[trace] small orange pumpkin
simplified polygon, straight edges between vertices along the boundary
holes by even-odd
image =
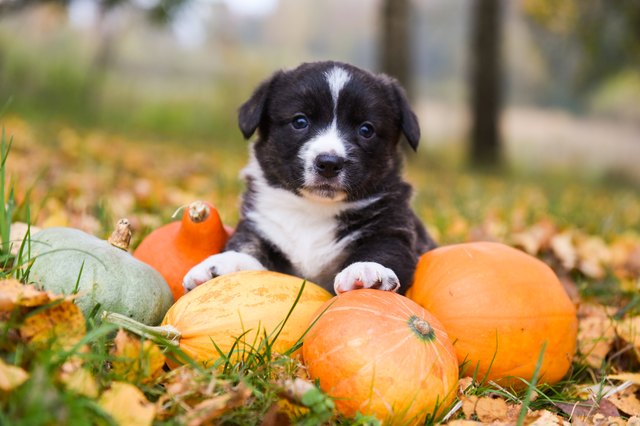
[[[424,309],[407,298],[391,292],[367,289],[362,289],[344,293],[331,299],[320,309],[322,313],[305,338],[303,346],[303,358],[311,377],[318,380],[322,389],[335,399],[336,408],[346,416],[353,416],[358,412],[400,424],[416,424],[424,421],[426,415],[447,406],[455,396],[455,388],[458,377],[458,365],[452,345],[440,322]]]
[[[472,375],[477,367],[478,379],[496,380],[503,385],[521,387],[526,385],[520,378],[530,381],[536,369],[540,353],[544,349],[539,382],[554,383],[562,379],[571,365],[576,346],[577,324],[576,310],[554,272],[545,263],[519,250],[499,243],[487,242],[474,242],[440,247],[424,254],[419,260],[413,284],[406,295],[435,315],[443,324],[454,344],[459,362],[466,365],[464,373]]]
[[[143,239],[134,252],[134,257],[150,265],[162,275],[170,286],[175,302],[186,292],[182,285],[183,276],[194,266],[209,256],[221,252],[228,238],[228,234],[215,207],[211,204],[203,201],[194,201],[187,207],[183,213],[181,221],[172,222],[153,231]]]

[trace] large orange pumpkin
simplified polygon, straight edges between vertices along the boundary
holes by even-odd
[[[335,399],[336,409],[348,416],[353,416],[358,412],[399,424],[416,424],[424,421],[426,415],[447,406],[455,396],[455,388],[458,377],[458,367],[453,348],[440,322],[424,309],[404,296],[379,290],[362,289],[344,293],[333,298],[320,309],[322,313],[305,338],[303,346],[303,358],[311,377],[319,380],[320,387]]]
[[[307,281],[301,295],[300,291],[304,280],[297,277],[269,271],[242,271],[217,277],[199,286],[182,297],[168,310],[160,327],[147,327],[120,315],[106,313],[105,320],[122,326],[133,332],[150,337],[160,335],[171,341],[194,360],[209,365],[219,358],[218,349],[231,356],[232,360],[237,360],[260,346],[265,335],[270,339],[272,353],[283,353],[291,348],[305,333],[320,306],[331,298],[331,294],[317,285]],[[291,312],[291,316],[283,326],[284,321],[300,293],[300,298]],[[167,359],[169,366],[174,367],[179,364],[172,359]]]
[[[181,221],[172,222],[153,231],[143,239],[134,252],[134,257],[150,265],[160,273],[170,286],[175,301],[185,294],[182,281],[186,273],[194,266],[209,256],[221,252],[228,238],[228,232],[223,225],[216,209],[212,204],[202,201],[193,201],[184,211]]]
[[[466,366],[464,373],[471,375],[477,369],[477,379],[497,380],[504,385],[523,387],[525,382],[517,378],[532,380],[541,351],[545,349],[540,369],[540,382],[553,383],[559,381],[567,372],[571,365],[576,346],[577,326],[576,310],[554,272],[545,263],[519,250],[502,244],[489,242],[473,242],[441,247],[426,253],[419,260],[413,284],[406,295],[435,315],[443,324],[454,344],[459,362]]]

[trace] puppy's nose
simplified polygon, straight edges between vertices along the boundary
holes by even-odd
[[[337,176],[344,167],[344,158],[337,155],[331,154],[321,154],[316,157],[315,162],[315,170],[322,176],[328,178],[332,178]]]

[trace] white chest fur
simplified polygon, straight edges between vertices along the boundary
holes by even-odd
[[[247,218],[255,224],[260,233],[285,254],[295,269],[305,278],[318,283],[331,279],[328,274],[334,275],[345,255],[344,250],[357,234],[338,240],[336,236],[338,224],[336,217],[340,212],[355,208],[360,208],[370,203],[372,199],[354,203],[342,202],[325,202],[304,198],[285,190],[268,186],[257,164],[253,160],[243,173],[252,177],[256,192],[253,210],[247,213]]]

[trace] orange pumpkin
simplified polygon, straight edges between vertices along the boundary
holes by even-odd
[[[554,272],[545,263],[519,250],[502,244],[490,242],[474,242],[441,247],[426,253],[419,260],[413,284],[406,295],[435,315],[443,324],[454,344],[459,362],[466,366],[462,374],[472,375],[477,367],[478,379],[496,380],[507,386],[522,387],[526,385],[519,379],[532,380],[540,354],[544,347],[539,382],[556,383],[566,374],[571,365],[576,346],[577,324],[576,310]]]
[[[182,285],[183,276],[194,266],[209,256],[221,252],[228,238],[228,233],[221,221],[219,214],[212,204],[202,201],[195,201],[188,206],[183,213],[181,221],[172,222],[153,231],[143,239],[132,255],[153,267],[161,274],[170,286],[175,302],[186,292]]]
[[[455,388],[458,377],[458,365],[452,345],[440,322],[424,309],[404,296],[379,290],[361,289],[339,295],[327,302],[321,309],[322,313],[305,338],[303,346],[303,358],[311,377],[318,380],[322,389],[335,399],[336,408],[345,415],[353,416],[358,412],[400,424],[416,424],[424,421],[426,415],[447,406],[455,396]]]

